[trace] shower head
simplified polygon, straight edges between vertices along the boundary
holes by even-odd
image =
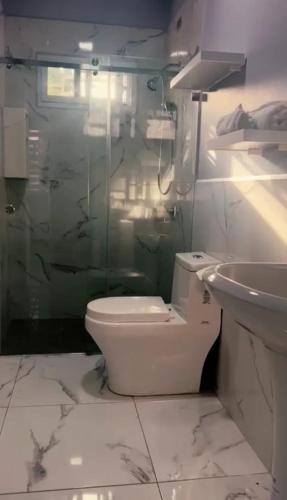
[[[171,64],[167,64],[162,70],[160,70],[158,74],[151,78],[147,81],[147,88],[152,91],[156,91],[159,80],[164,78],[165,70],[166,72],[169,68],[171,71],[172,67],[173,69],[179,71],[177,70],[181,67],[180,66],[179,64],[169,63]]]

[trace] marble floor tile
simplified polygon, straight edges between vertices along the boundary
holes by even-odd
[[[98,355],[88,356],[78,353],[77,354],[25,356],[22,361],[11,400],[11,406],[24,406],[62,404],[81,404],[101,402],[109,402],[130,401],[131,399],[116,395],[110,392],[107,386],[107,378],[104,361],[103,357]]]
[[[0,493],[10,493],[116,485],[123,485],[155,482],[154,473],[133,402],[111,404],[46,406],[9,408],[0,438]]]
[[[131,485],[127,486],[120,486],[77,490],[39,492],[19,494],[10,494],[1,496],[1,500],[161,500],[157,485]]]
[[[11,396],[14,384],[18,369],[21,357],[15,356],[0,356],[0,406],[3,407],[8,406]]]
[[[267,472],[235,424],[225,411],[217,398],[212,396],[191,396],[191,397],[166,400],[160,398],[147,400],[137,399],[136,403],[143,428],[158,480],[162,481],[238,475],[244,475]]]
[[[172,482],[160,484],[163,500],[233,500],[237,499],[244,500],[270,500],[271,490],[271,479],[269,475],[261,474],[263,475],[243,476],[239,476],[226,478],[204,479],[180,482]]]

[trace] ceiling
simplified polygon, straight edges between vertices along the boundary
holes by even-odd
[[[4,12],[6,15],[15,16],[86,22],[101,24],[117,25],[165,30],[168,26],[169,22],[172,0],[59,0],[4,0]]]

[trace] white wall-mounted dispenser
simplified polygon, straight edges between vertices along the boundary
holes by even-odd
[[[4,157],[4,177],[9,178],[28,179],[27,151],[27,113],[25,108],[16,108],[4,107],[3,109]]]

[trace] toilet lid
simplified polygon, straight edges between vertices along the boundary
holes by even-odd
[[[87,307],[87,315],[93,319],[105,322],[116,322],[120,323],[135,322],[160,322],[169,320],[169,312],[168,308],[163,301],[161,297],[113,297],[109,298],[98,299],[89,303]]]

